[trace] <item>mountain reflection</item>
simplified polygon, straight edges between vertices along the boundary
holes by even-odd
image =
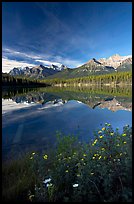
[[[123,88],[125,87],[118,89],[116,88],[112,89],[105,87],[93,87],[95,88],[91,87],[90,88],[82,90],[77,88],[68,89],[64,88],[39,88],[33,89],[35,88],[27,89],[6,89],[2,91],[2,98],[5,99],[12,99],[14,102],[19,103],[25,103],[32,104],[30,103],[40,104],[44,107],[50,106],[50,104],[54,106],[63,104],[70,100],[73,100],[80,101],[85,104],[87,104],[90,108],[94,109],[98,107],[104,109],[102,108],[107,108],[112,111],[122,110],[126,110],[131,111],[132,109],[131,92],[131,88]]]

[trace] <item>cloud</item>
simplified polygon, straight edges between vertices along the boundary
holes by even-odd
[[[40,59],[39,60],[35,60],[36,62],[40,62],[44,64],[45,65],[53,65],[51,64],[59,66],[62,64],[60,63],[54,62]]]
[[[39,54],[35,54],[32,52],[28,53],[20,52],[19,50],[15,50],[10,48],[3,48],[2,57],[2,68],[3,72],[8,72],[15,67],[36,66],[35,65],[41,64],[49,66],[53,64],[59,66],[62,64],[71,68],[76,67],[77,67],[83,64],[83,62],[79,60],[72,59],[65,57],[63,57],[59,55],[49,55]]]
[[[36,65],[37,64],[33,64],[27,63],[23,61],[11,60],[6,58],[2,58],[2,72],[7,72],[7,73],[12,69],[15,67],[26,67],[27,66],[32,67]]]
[[[55,56],[53,57],[54,61],[48,61],[40,59],[35,60],[36,62],[40,62],[44,64],[45,65],[52,65],[53,64],[59,66],[62,64],[64,64],[66,66],[71,67],[69,68],[77,67],[83,64],[81,61],[69,59],[68,58],[64,58],[60,56]]]
[[[40,59],[40,55],[27,54],[27,53],[17,51],[13,49],[5,48],[3,48],[3,57],[5,57],[10,56],[8,57],[13,56],[19,56],[33,59]]]

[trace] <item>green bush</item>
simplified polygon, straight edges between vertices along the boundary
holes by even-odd
[[[51,178],[50,182],[41,188],[44,192],[42,195],[42,191],[35,193],[35,200],[41,199],[45,201],[52,202],[59,201],[68,202],[70,201],[75,202],[79,201],[80,202],[86,201],[93,202],[99,201],[106,202],[122,201],[127,202],[132,201],[132,160],[131,143],[132,145],[131,136],[131,129],[129,126],[125,126],[121,135],[116,128],[115,132],[110,124],[106,124],[102,129],[95,132],[95,136],[94,140],[89,143],[82,143],[78,142],[77,138],[73,136],[63,136],[58,135],[57,148],[53,155],[53,159],[51,158],[47,158],[52,161],[49,173],[44,179]],[[40,196],[43,195],[44,197]]]
[[[28,158],[30,164],[27,168],[27,182],[23,182],[24,186],[20,187],[21,195],[26,196],[30,201],[47,202],[82,202],[86,201],[91,202],[132,202],[132,129],[128,126],[124,126],[122,134],[116,129],[115,131],[109,123],[105,123],[105,126],[95,132],[94,137],[89,143],[79,142],[78,138],[74,136],[65,136],[59,133],[57,135],[57,147],[48,152],[44,151],[44,154],[40,156],[38,153],[33,153]],[[16,190],[12,189],[14,193],[9,193],[8,189],[10,189],[7,184],[7,190],[4,194],[4,196],[9,195],[16,198]],[[19,182],[14,181],[15,176],[14,175],[10,182],[12,188],[11,181],[16,182],[16,189]],[[26,168],[21,166],[22,169],[21,174],[23,174],[22,179],[24,176],[24,170]],[[30,182],[31,185],[27,185],[30,180],[34,180],[34,182]],[[3,175],[9,174],[9,170]],[[32,179],[33,173],[35,177]]]

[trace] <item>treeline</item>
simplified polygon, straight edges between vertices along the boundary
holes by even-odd
[[[80,83],[81,84],[93,84],[97,85],[98,83],[98,85],[102,84],[100,85],[107,84],[121,84],[119,83],[130,84],[131,86],[132,82],[132,72],[118,72],[114,73],[99,75],[95,75],[84,77],[77,78],[65,79],[61,79],[57,78],[53,79],[50,79],[42,80],[46,83],[48,83],[52,85],[59,84],[69,84],[67,85],[76,84],[74,83],[78,84]]]
[[[10,75],[6,73],[2,73],[2,86],[24,86],[22,87],[27,86],[25,87],[33,86],[37,86],[39,87],[44,86],[42,87],[46,86],[50,86],[49,85],[45,83],[40,80],[31,79],[33,80],[31,80],[27,78],[16,77],[10,76]]]

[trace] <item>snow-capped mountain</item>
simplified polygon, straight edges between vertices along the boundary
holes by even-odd
[[[38,65],[31,68],[27,67],[21,68],[22,67],[14,68],[8,73],[13,76],[20,75],[25,75],[29,77],[39,78],[43,78],[48,76],[51,75],[52,75],[65,69],[67,69],[67,67],[65,65],[61,64],[59,66],[51,64],[53,65],[49,66]]]
[[[115,70],[118,66],[122,65],[123,61],[127,60],[129,58],[130,59],[129,62],[132,63],[132,56],[131,55],[125,56],[121,56],[118,54],[114,54],[116,55],[111,56],[108,58],[100,58],[98,61],[102,64],[106,66],[111,66],[115,68]]]

